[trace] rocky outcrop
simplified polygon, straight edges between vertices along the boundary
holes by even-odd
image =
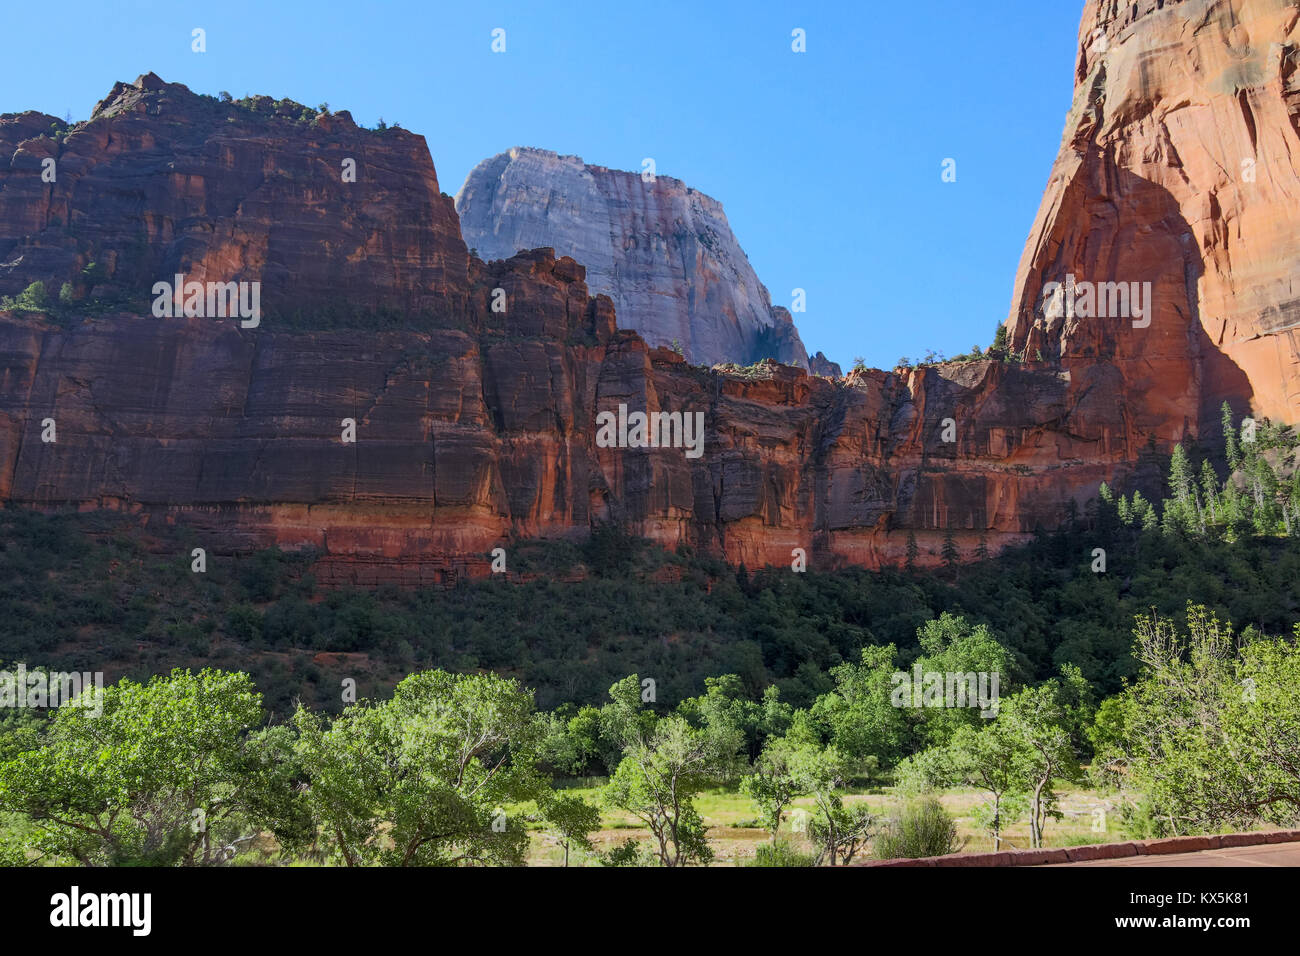
[[[831,362],[823,353],[819,351],[809,359],[809,370],[812,374],[832,378],[839,378],[843,373],[838,363]]]
[[[477,290],[506,289],[509,321],[460,329],[377,332],[277,332],[269,321],[256,330],[221,322],[106,315],[65,327],[26,315],[0,315],[0,499],[31,506],[125,509],[148,521],[182,521],[218,548],[315,546],[324,555],[316,575],[324,583],[432,583],[487,570],[490,550],[514,537],[583,535],[594,522],[616,522],[669,546],[686,542],[748,565],[787,564],[801,547],[814,565],[898,563],[914,533],[925,563],[935,563],[948,527],[969,555],[985,534],[991,549],[1061,520],[1069,500],[1083,501],[1100,480],[1112,478],[1123,408],[1094,390],[1081,408],[1061,372],[990,362],[896,373],[856,372],[838,383],[771,362],[745,374],[701,370],[615,326],[609,299],[588,297],[580,264],[538,251],[486,266]],[[596,416],[622,406],[634,410],[704,415],[704,454],[692,460],[682,448],[599,447]],[[1060,423],[1076,418],[1094,423],[1090,434],[1071,434]],[[356,443],[343,442],[344,418],[356,421]],[[41,441],[46,418],[57,425],[57,441]],[[945,419],[958,423],[953,442],[944,441]]]
[[[1088,0],[1080,28],[1076,91],[1058,158],[1019,268],[1009,324],[1013,351],[1057,364],[1078,377],[1102,374],[1131,401],[1125,440],[1132,447],[1148,435],[1163,444],[1188,436],[1217,434],[1220,402],[1230,400],[1236,412],[1291,422],[1300,420],[1300,187],[1300,146],[1296,118],[1300,111],[1300,5],[1290,0]],[[1074,314],[1051,303],[1052,283],[1065,283],[1070,275],[1079,283],[1150,283],[1153,305],[1148,321]]]
[[[537,149],[515,148],[482,162],[470,172],[455,200],[466,242],[486,259],[506,258],[525,248],[549,247],[586,265],[590,289],[611,297],[623,327],[637,330],[652,346],[680,347],[689,361],[699,364],[732,363],[747,365],[768,357],[808,369],[809,359],[788,311],[771,305],[770,295],[755,274],[728,223],[721,203],[676,179],[659,175],[648,181],[640,174],[584,164],[580,158]]]

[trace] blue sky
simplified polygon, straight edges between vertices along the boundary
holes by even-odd
[[[1069,103],[1081,0],[926,0],[922,3],[838,2],[790,3],[722,0],[645,3],[396,0],[370,3],[247,2],[187,3],[117,0],[113,3],[9,4],[2,16],[9,42],[0,113],[34,109],[82,120],[113,83],[150,71],[201,92],[261,93],[349,110],[365,126],[382,117],[426,136],[444,191],[454,194],[477,161],[519,144],[580,155],[589,163],[639,171],[643,157],[654,157],[659,174],[674,176],[720,200],[743,248],[777,304],[789,305],[792,288],[806,288],[808,311],[795,317],[806,345],[848,366],[856,355],[879,367],[932,348],[952,355],[989,342],[1008,309],[1015,270],[1056,153]],[[807,53],[791,53],[791,30],[806,30]],[[506,53],[491,53],[491,31],[506,29]],[[207,33],[207,53],[191,52],[191,29]],[[941,163],[957,159],[957,183],[941,182]]]

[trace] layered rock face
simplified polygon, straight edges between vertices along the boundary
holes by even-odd
[[[914,534],[923,564],[935,564],[948,529],[968,556],[985,535],[991,551],[1085,508],[1101,481],[1124,481],[1199,421],[1200,409],[1221,392],[1241,402],[1270,393],[1235,364],[1251,341],[1220,350],[1202,312],[1207,259],[1181,205],[1144,173],[1169,160],[1169,148],[1139,168],[1120,142],[1109,166],[1076,115],[1019,281],[1011,334],[1026,363],[987,361],[825,378],[774,362],[741,372],[703,369],[623,328],[610,297],[591,295],[585,264],[541,248],[489,263],[469,255],[422,139],[399,130],[361,131],[342,114],[311,116],[283,100],[224,105],[148,76],[116,89],[91,120],[70,130],[38,113],[0,117],[0,292],[13,295],[38,280],[69,293],[57,310],[0,312],[0,500],[33,507],[115,508],[192,527],[214,548],[317,547],[321,582],[426,584],[488,571],[490,550],[517,535],[584,536],[595,522],[614,521],[669,546],[685,542],[749,565],[788,565],[799,547],[813,566],[900,563]],[[1149,327],[1040,313],[1043,286],[1073,269],[1080,281],[1113,280],[1138,265],[1156,300]],[[201,280],[264,282],[268,313],[254,329],[230,319],[152,317],[150,285],[179,271]],[[701,455],[684,446],[682,425],[699,413],[705,426]],[[1117,27],[1110,50],[1123,50],[1126,35],[1164,12]],[[654,424],[655,448],[630,417],[668,413]],[[1098,73],[1084,48],[1082,106]],[[614,442],[600,438],[604,412],[622,421]],[[58,180],[43,183],[44,158],[55,159]],[[339,175],[347,158],[357,159],[355,183]],[[1276,329],[1256,336],[1276,343],[1290,333]],[[1123,98],[1121,86],[1094,110]]]
[[[1229,400],[1235,411],[1292,423],[1300,419],[1300,220],[1300,143],[1296,122],[1300,109],[1300,3],[1288,0],[1088,0],[1080,29],[1076,92],[1057,161],[1019,269],[1009,322],[1013,349],[1051,361],[1091,382],[1102,368],[1129,399],[1134,414],[1123,426],[1130,446],[1148,434],[1163,444],[1187,435],[1215,435],[1221,401]],[[1150,283],[1153,302],[1149,322],[1075,314],[1052,303],[1052,283],[1066,283],[1069,275],[1078,283]]]
[[[698,364],[733,363],[745,365],[767,358],[808,369],[810,361],[787,309],[775,307],[732,232],[720,203],[676,179],[659,175],[647,182],[640,174],[584,164],[580,158],[537,149],[515,148],[480,163],[468,176],[455,200],[466,242],[486,259],[506,258],[525,248],[549,247],[586,265],[591,290],[611,296],[622,326],[638,331],[652,346],[672,347],[676,342],[690,362]],[[839,371],[822,357],[822,375]]]
[[[324,312],[339,309],[465,312],[469,261],[451,199],[441,194],[424,138],[396,128],[374,133],[357,127],[346,112],[317,117],[296,104],[259,97],[246,106],[224,104],[148,74],[131,85],[120,83],[95,108],[91,121],[66,130],[56,118],[28,112],[0,121],[0,294],[16,294],[34,278],[77,281],[86,298],[148,304],[153,283],[180,273],[195,281],[261,281],[262,306],[270,313]]]
[[[218,321],[107,315],[67,328],[26,316],[0,316],[0,499],[30,506],[124,509],[148,521],[179,521],[200,531],[213,549],[314,545],[324,556],[315,573],[322,583],[426,584],[487,571],[490,550],[516,536],[584,535],[594,522],[612,520],[668,546],[686,542],[751,566],[790,563],[793,549],[804,548],[813,565],[899,563],[914,532],[926,563],[935,562],[948,526],[969,554],[985,531],[992,548],[1059,521],[1070,501],[1114,476],[1098,438],[1076,437],[1060,426],[1074,414],[1095,418],[1100,432],[1119,430],[1121,409],[1099,395],[1080,409],[1064,375],[994,362],[896,373],[854,373],[839,383],[772,363],[745,377],[692,368],[672,351],[650,348],[634,333],[616,330],[610,300],[588,298],[580,265],[542,250],[489,266],[476,289],[504,288],[511,304],[508,324],[422,331],[288,333]],[[602,447],[595,441],[597,415],[619,409],[704,415],[704,454],[694,460],[683,447]],[[356,422],[356,443],[341,441],[345,417]],[[959,423],[955,442],[942,441],[946,418]],[[41,441],[47,418],[57,425],[57,441]]]

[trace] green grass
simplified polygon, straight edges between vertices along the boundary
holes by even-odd
[[[758,823],[756,810],[747,797],[734,790],[717,788],[698,795],[695,806],[710,829],[708,836],[716,856],[714,866],[742,865],[753,860],[758,845],[770,841],[771,835]],[[1045,845],[1051,848],[1123,841],[1131,837],[1124,831],[1113,799],[1079,785],[1058,783],[1063,820],[1050,820],[1045,830]],[[939,795],[943,806],[957,821],[959,839],[965,841],[964,853],[990,852],[993,848],[990,835],[976,826],[971,810],[987,798],[987,794],[971,789],[955,789]],[[649,831],[634,817],[621,811],[602,808],[602,829],[592,836],[598,850],[605,851],[629,838],[650,841]],[[877,816],[889,816],[907,799],[890,787],[848,793],[846,804],[866,803]],[[807,797],[796,800],[784,816],[779,836],[798,852],[813,852],[813,847],[803,834],[792,831],[792,809],[814,810],[814,801]],[[562,856],[539,824],[534,828],[529,865],[556,865]],[[1002,850],[1025,849],[1030,845],[1028,820],[1018,820],[1003,831]],[[589,777],[584,786],[565,790],[603,808],[600,785]],[[1093,810],[1099,806],[1108,806],[1106,832],[1095,832]],[[594,858],[571,856],[570,865],[596,864]],[[522,806],[514,809],[525,812],[532,808]]]

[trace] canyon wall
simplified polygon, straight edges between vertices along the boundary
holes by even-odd
[[[584,264],[592,292],[610,295],[622,326],[636,330],[653,346],[671,347],[676,343],[690,362],[698,364],[733,363],[747,365],[765,358],[809,368],[809,358],[787,309],[772,306],[769,292],[759,280],[730,227],[720,202],[673,178],[659,175],[648,181],[640,174],[584,164],[580,158],[538,149],[515,148],[483,161],[471,171],[455,199],[465,241],[485,259],[507,258],[521,250],[547,246]]]
[[[1197,3],[1188,0],[1128,22],[1132,9],[1088,7],[1080,46],[1080,90],[1049,191],[1022,263],[1009,333],[1018,361],[986,360],[825,378],[775,361],[742,371],[702,368],[646,341],[606,295],[591,295],[586,264],[542,247],[489,262],[470,254],[422,138],[401,130],[362,130],[347,117],[262,98],[225,104],[149,75],[115,88],[89,121],[70,127],[36,113],[0,116],[0,294],[17,295],[39,280],[58,304],[0,312],[0,501],[37,508],[119,509],[150,522],[181,522],[216,549],[314,546],[322,583],[436,583],[487,571],[490,550],[519,536],[584,536],[595,522],[613,521],[668,546],[685,543],[748,565],[787,565],[800,547],[813,567],[901,563],[914,536],[921,564],[936,564],[947,533],[968,558],[984,540],[992,551],[1085,510],[1101,482],[1149,481],[1173,441],[1202,428],[1219,396],[1283,417],[1293,380],[1287,364],[1273,380],[1251,356],[1290,341],[1281,297],[1287,205],[1276,205],[1272,252],[1237,232],[1243,221],[1269,223],[1266,207],[1222,188],[1204,198],[1204,217],[1155,171],[1192,168],[1193,146],[1172,131],[1138,143],[1128,138],[1153,120],[1127,121],[1163,53],[1135,33]],[[1134,275],[1153,284],[1154,316],[1148,327],[1046,314],[1043,286],[1072,272],[1085,282]],[[178,272],[199,280],[261,282],[266,313],[255,328],[227,318],[153,318],[151,287]],[[596,416],[619,409],[704,414],[705,442],[698,459],[679,447],[602,447]],[[1292,192],[1279,152],[1295,133],[1288,116],[1283,131],[1256,121],[1257,142],[1276,142],[1252,186]],[[1240,1],[1246,29],[1292,29],[1281,5]],[[1147,67],[1100,66],[1089,51],[1100,28],[1111,50]],[[1212,292],[1228,305],[1221,320],[1206,307]],[[1180,42],[1210,29],[1183,22]],[[43,182],[44,159],[56,161],[57,180]],[[346,418],[355,422],[355,443],[342,441]],[[1240,207],[1230,230],[1216,216]],[[1210,90],[1209,109],[1228,109]]]
[[[1300,111],[1300,5],[1293,0],[1088,0],[1080,27],[1075,94],[1058,157],[1019,269],[1009,322],[1012,349],[1073,370],[1113,368],[1113,385],[1129,397],[1134,415],[1125,425],[1130,443],[1148,434],[1161,441],[1218,434],[1219,404],[1229,399],[1238,417],[1249,414],[1293,423],[1300,419],[1300,225],[1300,145],[1295,118]],[[1151,283],[1154,305],[1149,324],[1068,314],[1050,302],[1050,283],[1065,283],[1070,275],[1078,282]]]

